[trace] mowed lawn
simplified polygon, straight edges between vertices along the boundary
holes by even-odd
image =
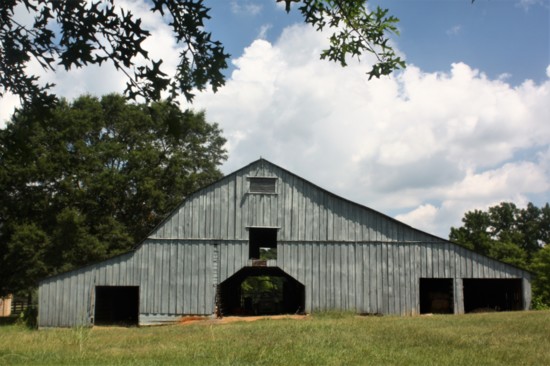
[[[203,321],[192,324],[134,328],[110,327],[30,330],[22,326],[6,325],[0,326],[0,365],[73,365],[77,364],[112,365],[380,365],[550,365],[550,311],[523,312],[405,317],[367,317],[338,313],[314,314],[302,320],[291,319],[265,320],[219,324]]]

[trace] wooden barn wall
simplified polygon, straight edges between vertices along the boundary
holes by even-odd
[[[213,281],[216,274],[214,267],[214,245],[208,241],[192,242],[165,240],[156,241],[148,240],[135,251],[113,258],[100,263],[46,279],[39,285],[39,323],[40,327],[90,325],[94,312],[95,286],[139,286],[140,298],[139,310],[140,314],[140,323],[155,322],[164,315],[189,314],[211,314],[213,309],[215,290]],[[239,251],[241,246],[227,243],[220,247],[220,254],[225,257]],[[229,260],[228,265],[221,268],[225,271],[233,270]],[[241,262],[234,260],[233,265],[242,266]]]
[[[234,241],[229,243],[225,242],[216,245],[219,251],[219,262],[217,262],[217,273],[220,274],[216,276],[215,283],[218,284],[230,277],[248,264],[249,254],[249,248],[248,241]]]
[[[39,285],[39,323],[40,327],[89,325],[94,312],[94,286],[140,286],[140,324],[163,322],[183,314],[213,314],[216,285],[231,276],[248,263],[248,227],[278,227],[278,252],[277,265],[304,285],[306,290],[306,311],[342,309],[365,313],[414,314],[419,311],[419,278],[453,278],[455,286],[455,309],[460,313],[462,278],[523,278],[526,308],[530,299],[530,285],[528,273],[480,255],[444,240],[419,231],[372,210],[337,197],[284,170],[260,160],[204,189],[193,194],[134,251],[87,267],[46,279]],[[277,176],[276,194],[250,194],[248,177]]]
[[[335,196],[298,177],[272,165],[259,162],[228,176],[216,183],[188,197],[172,215],[152,233],[151,237],[168,239],[187,238],[248,240],[247,226],[280,227],[278,234],[279,241],[368,241],[377,242],[438,241],[436,237],[421,232],[372,210]],[[277,194],[257,194],[249,193],[249,177],[273,176],[278,178],[276,185]]]
[[[85,267],[44,280],[39,284],[39,301],[38,312],[39,326],[43,327],[56,326],[66,327],[80,325],[89,325],[93,314],[93,303],[95,294],[92,290],[94,285],[115,283],[122,286],[132,286],[137,285],[139,281],[136,275],[132,252],[127,254],[110,259],[95,266]]]
[[[338,309],[367,313],[398,314],[407,315],[419,313],[419,278],[455,278],[455,311],[460,312],[463,305],[461,295],[461,278],[524,278],[524,307],[528,308],[530,300],[530,285],[528,273],[480,255],[450,243],[440,243],[328,242],[279,242],[277,266],[306,286],[306,311]],[[215,286],[234,274],[248,263],[248,241],[201,241],[149,240],[136,251],[97,264],[44,280],[39,287],[39,325],[43,327],[89,325],[94,312],[94,286],[140,286],[140,324],[150,324],[173,320],[184,314],[213,314],[214,308]]]
[[[461,285],[458,279],[467,278],[528,278],[527,272],[491,259],[450,243],[418,243],[414,244],[392,243],[347,243],[337,242],[329,243],[287,242],[278,244],[277,265],[305,286],[306,294],[306,311],[337,309],[355,311],[359,313],[376,313],[410,315],[419,313],[419,278],[455,278],[455,287]],[[461,312],[462,302],[459,289],[455,289],[454,308],[456,312]],[[524,295],[530,299],[530,288],[525,288]]]

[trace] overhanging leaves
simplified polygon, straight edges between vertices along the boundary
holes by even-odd
[[[55,96],[50,94],[51,84],[41,84],[38,77],[28,72],[27,66],[33,59],[45,69],[54,71],[59,67],[70,69],[109,62],[126,75],[128,80],[125,92],[131,99],[142,98],[146,101],[159,100],[163,97],[174,98],[181,93],[189,102],[194,98],[194,90],[202,90],[210,85],[215,92],[225,83],[222,72],[227,66],[228,55],[219,41],[213,39],[211,33],[206,30],[205,23],[210,18],[209,10],[201,0],[150,0],[151,10],[167,21],[181,50],[178,64],[173,75],[169,75],[162,67],[162,59],[149,54],[142,46],[150,33],[143,25],[141,19],[118,5],[114,0],[74,0],[68,1],[46,0],[5,0],[0,8],[0,97],[7,91],[19,96],[24,104],[37,103],[47,106],[55,102]],[[388,14],[386,9],[377,8],[373,11],[367,10],[365,0],[276,0],[284,1],[286,10],[290,11],[292,3],[296,3],[306,22],[319,30],[330,28],[334,30],[327,48],[321,54],[321,58],[331,60],[345,66],[350,58],[359,58],[366,54],[374,54],[376,61],[368,73],[369,78],[382,76],[405,66],[404,61],[396,55],[389,43],[389,34],[398,34],[396,18]],[[34,21],[30,24],[20,24],[13,18],[17,5],[34,15]]]

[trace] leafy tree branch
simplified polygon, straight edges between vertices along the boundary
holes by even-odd
[[[220,41],[213,39],[212,35],[205,27],[205,22],[210,19],[209,8],[204,5],[203,0],[150,0],[151,11],[166,20],[171,28],[174,37],[181,49],[175,75],[168,75],[163,67],[163,60],[154,58],[141,45],[152,33],[145,29],[140,18],[116,4],[114,0],[76,0],[68,1],[46,0],[5,0],[0,10],[0,97],[8,92],[18,95],[23,103],[33,102],[48,106],[57,99],[50,92],[52,84],[41,84],[38,76],[28,72],[27,66],[34,59],[43,69],[54,71],[59,67],[66,70],[110,62],[128,78],[125,93],[131,99],[142,98],[146,101],[158,101],[164,96],[174,98],[181,93],[189,102],[193,100],[195,90],[202,90],[209,85],[215,91],[225,84],[223,71],[227,66],[228,55]],[[287,12],[291,10],[291,4],[296,3],[306,23],[321,31],[326,27],[333,29],[328,48],[321,52],[321,58],[337,62],[346,67],[348,56],[357,58],[366,54],[374,54],[376,62],[368,73],[369,78],[386,75],[397,69],[405,67],[404,61],[396,55],[389,43],[389,34],[398,34],[396,18],[388,14],[388,10],[377,7],[375,11],[369,11],[364,0],[285,0]],[[14,19],[16,9],[24,9],[35,18],[32,24],[23,24]]]

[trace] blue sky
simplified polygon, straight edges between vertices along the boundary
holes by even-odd
[[[526,79],[532,79],[540,82],[546,78],[545,70],[548,65],[550,56],[550,27],[549,2],[535,2],[508,0],[478,0],[473,4],[469,1],[462,0],[432,1],[391,0],[379,2],[392,10],[397,17],[401,19],[401,35],[398,40],[399,47],[407,56],[408,60],[426,71],[442,71],[452,62],[462,61],[487,73],[489,77],[497,77],[503,74],[510,74],[510,82],[517,84]]]
[[[538,82],[547,79],[546,71],[550,58],[550,2],[543,0],[478,0],[473,3],[467,0],[381,0],[367,3],[372,7],[379,6],[387,8],[399,19],[400,36],[393,37],[400,50],[405,53],[408,62],[430,72],[447,70],[451,63],[461,61],[482,70],[491,78],[507,75],[509,83],[518,84],[529,78]],[[269,0],[229,1],[211,0],[206,3],[212,6],[211,14],[213,21],[207,25],[224,44],[228,53],[234,56],[240,55],[243,49],[262,34],[265,39],[272,42],[278,38],[283,28],[302,21],[296,4],[288,15],[284,12],[281,5]]]
[[[550,201],[550,4],[548,0],[476,0],[474,4],[467,0],[380,0],[369,2],[370,8],[379,3],[400,19],[401,36],[393,38],[395,48],[407,61],[408,69],[377,80],[366,80],[372,58],[368,56],[344,69],[333,63],[319,60],[319,53],[327,44],[328,33],[319,33],[303,23],[297,10],[286,15],[283,5],[271,0],[207,0],[206,4],[212,6],[211,19],[206,25],[232,56],[230,68],[226,71],[227,83],[217,94],[209,90],[198,93],[192,106],[182,101],[182,107],[205,110],[209,121],[219,123],[228,142],[229,159],[221,168],[227,174],[261,156],[339,195],[375,209],[428,232],[447,238],[450,226],[458,226],[465,211],[485,208],[503,201],[511,201],[522,207],[531,201],[540,206]],[[84,93],[99,95],[124,91],[125,77],[108,66],[46,73],[32,63],[28,69],[41,75],[44,81],[56,83],[55,92],[70,99]],[[178,49],[164,20],[151,14],[146,1],[118,0],[119,4],[139,15],[152,34],[143,47],[157,58],[162,57],[168,74],[177,64]],[[17,99],[8,95],[0,99],[0,128],[17,104]],[[20,22],[29,19],[20,8]]]

